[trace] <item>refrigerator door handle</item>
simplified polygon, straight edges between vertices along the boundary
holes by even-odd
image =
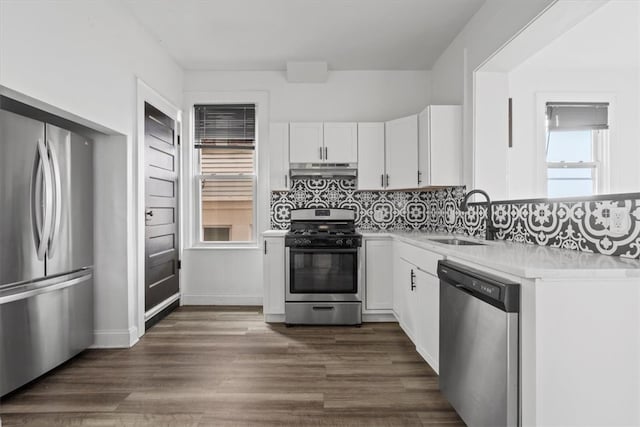
[[[45,144],[43,140],[39,139],[37,144],[36,161],[36,171],[32,188],[32,210],[33,222],[35,226],[37,258],[40,260],[44,260],[49,238],[51,232],[52,198],[52,173]],[[44,189],[41,187],[44,181]],[[44,204],[42,199],[44,195]]]
[[[54,147],[49,140],[47,145],[49,152],[49,157],[53,174],[54,194],[54,206],[52,209],[54,217],[50,219],[53,225],[50,238],[48,240],[48,257],[51,258],[54,253],[56,247],[55,240],[57,239],[60,228],[61,220],[62,199],[61,190],[61,177],[58,157]]]

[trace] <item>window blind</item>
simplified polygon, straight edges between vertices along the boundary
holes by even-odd
[[[609,103],[579,103],[558,102],[554,103],[546,103],[548,126],[548,130],[589,130],[608,129],[608,109]]]
[[[207,147],[214,148],[231,146],[238,148],[255,149],[255,104],[217,104],[215,105],[194,105],[194,130],[195,148],[202,148]]]

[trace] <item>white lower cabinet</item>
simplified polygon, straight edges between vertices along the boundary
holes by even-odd
[[[392,241],[389,239],[380,240],[376,239],[365,239],[364,244],[365,254],[364,269],[365,291],[365,298],[363,310],[367,312],[383,310],[387,312],[393,308],[393,271],[390,261],[392,257]]]
[[[418,315],[416,335],[417,338],[415,342],[419,354],[426,360],[437,374],[439,371],[439,279],[419,268],[416,274]]]
[[[401,242],[397,242],[394,248],[394,265],[393,308],[400,325],[403,330],[416,346],[419,353],[437,373],[438,371],[439,339],[439,280],[437,276],[437,262],[444,257],[439,254]]]
[[[416,272],[416,267],[401,257],[399,264],[400,266],[400,281],[402,304],[401,326],[405,332],[414,343],[414,345],[417,341],[418,320],[418,310],[419,310],[417,293]]]
[[[285,310],[285,255],[284,236],[279,237],[265,237],[264,242],[264,257],[263,268],[264,286],[263,309],[266,321],[283,321]],[[281,315],[282,319],[277,318]]]

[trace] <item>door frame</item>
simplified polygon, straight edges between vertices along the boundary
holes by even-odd
[[[135,253],[135,259],[133,269],[135,278],[132,282],[137,284],[135,289],[130,289],[129,301],[136,301],[133,318],[129,322],[137,325],[138,339],[145,334],[145,224],[144,220],[145,204],[145,152],[144,148],[145,128],[145,102],[150,104],[175,121],[175,138],[181,138],[182,130],[182,110],[176,106],[147,84],[142,79],[136,78],[136,142],[133,149],[133,158],[132,163],[135,170],[135,185],[132,191],[133,202],[132,200],[133,212],[129,222],[131,234],[135,236],[135,249],[130,253]],[[178,159],[178,180],[182,179],[183,157],[181,151],[181,145],[176,144]],[[177,226],[178,232],[178,259],[182,259],[183,236],[180,222]],[[180,284],[178,297],[168,300],[167,305],[179,300],[182,287],[182,270],[178,270],[179,284]],[[180,189],[180,184],[178,184],[178,218],[182,218],[182,199]],[[130,317],[133,311],[129,309]]]

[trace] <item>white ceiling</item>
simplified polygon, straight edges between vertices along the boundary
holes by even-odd
[[[438,57],[484,2],[484,0],[180,0],[121,0],[135,17],[184,69],[235,70],[284,70],[287,61],[321,60],[327,61],[331,70],[405,70],[430,69]]]

